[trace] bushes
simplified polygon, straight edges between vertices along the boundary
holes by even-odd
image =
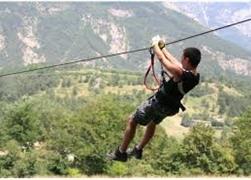
[[[114,148],[120,139],[125,123],[126,118],[133,108],[125,99],[111,95],[105,96],[103,95],[88,101],[87,106],[82,103],[75,103],[76,106],[73,112],[67,107],[72,105],[72,99],[65,99],[64,104],[59,100],[44,96],[24,99],[17,102],[10,107],[7,112],[2,113],[4,116],[0,128],[1,136],[1,151],[8,151],[6,156],[1,157],[1,163],[3,167],[0,173],[1,175],[22,177],[34,175],[38,172],[51,173],[59,175],[66,175],[73,172],[68,170],[72,168],[81,173],[89,175],[106,173],[107,163],[104,158],[106,153]],[[32,159],[26,159],[26,155],[33,152],[46,153],[43,157],[45,161],[39,161],[44,169],[37,170]],[[6,145],[14,140],[15,144],[14,149],[18,149],[21,158],[20,161],[6,149]],[[73,162],[68,162],[67,157],[70,153],[76,157]],[[33,146],[36,141],[41,144],[38,149]],[[37,161],[40,157],[33,156]],[[8,170],[13,169],[13,171]]]
[[[231,96],[223,91],[220,91],[218,97],[217,103],[219,106],[219,114],[226,114],[230,117],[240,116],[241,114],[242,113],[248,110],[248,108],[250,105],[250,101],[251,97],[249,96],[244,96],[246,97],[240,96]]]
[[[250,124],[251,116],[251,109],[248,110],[250,111],[248,111],[244,114],[234,123],[234,127],[233,136],[232,135],[231,140],[233,147],[233,149],[235,153],[236,161],[238,165],[238,172],[242,174],[249,175],[251,174],[251,127],[251,122]]]
[[[111,177],[116,177],[126,175],[127,171],[128,173],[128,167],[123,163],[119,162],[115,162],[110,166],[109,166],[107,171],[108,175],[113,176]]]
[[[184,176],[205,175],[227,175],[242,171],[246,174],[250,174],[250,131],[250,112],[243,116],[236,124],[236,130],[232,139],[233,148],[218,143],[214,137],[214,130],[207,126],[198,124],[192,128],[189,134],[185,136],[184,140],[180,142],[173,138],[167,137],[163,129],[158,128],[154,139],[146,148],[144,152],[144,159],[141,161],[131,159],[126,163],[113,162],[107,161],[105,157],[107,152],[115,149],[121,141],[127,120],[128,115],[134,111],[136,105],[134,97],[107,95],[101,94],[92,98],[80,99],[60,99],[45,96],[28,98],[18,101],[14,104],[6,106],[5,111],[0,113],[3,115],[0,126],[0,131],[1,135],[0,142],[1,151],[7,151],[6,155],[0,156],[0,177],[29,177],[37,175],[51,175],[78,176],[82,174],[89,175],[128,176],[157,176],[180,175]],[[135,138],[131,145],[134,146],[143,135],[143,128],[139,128]],[[68,155],[72,155],[75,159],[69,160]],[[40,142],[38,147],[33,146],[36,142]]]
[[[1,79],[0,80],[0,100],[8,101],[12,101],[13,102],[19,99],[23,96],[30,96],[35,94],[40,91],[43,91],[50,88],[55,87],[59,84],[59,78],[57,74],[53,74],[52,76],[49,74],[44,73],[46,72],[38,72],[40,73],[35,73],[28,75],[24,75],[15,77],[8,77]]]
[[[233,173],[236,168],[236,164],[235,163],[233,154],[231,150],[227,148],[223,147],[216,143],[213,137],[214,132],[212,128],[209,127],[202,124],[198,124],[192,128],[190,132],[184,139],[181,145],[180,149],[171,156],[171,161],[166,165],[170,167],[170,171],[175,174],[187,175],[206,174],[229,174]]]
[[[30,177],[35,175],[39,173],[39,169],[42,167],[38,164],[39,160],[37,153],[34,151],[23,151],[21,147],[19,145],[15,140],[11,140],[5,144],[7,153],[5,156],[0,156],[0,164],[1,166],[0,171],[1,177],[10,177],[8,176],[17,177]]]
[[[32,111],[32,106],[33,105],[28,102],[24,101],[16,104],[7,112],[4,121],[3,119],[3,123],[7,131],[6,132],[6,136],[17,141],[19,144],[25,148],[31,148],[36,141],[39,140],[41,132],[40,126],[40,122],[36,117],[36,112]]]

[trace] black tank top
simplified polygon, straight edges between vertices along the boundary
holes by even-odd
[[[177,104],[177,107],[180,102],[180,101],[184,96],[187,93],[196,86],[199,82],[200,78],[200,74],[195,75],[190,71],[186,71],[184,69],[180,80],[181,81],[175,82],[172,77],[170,80],[163,83],[158,91],[155,95],[159,102],[164,105],[170,105]]]

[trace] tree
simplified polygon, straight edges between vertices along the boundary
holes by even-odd
[[[223,147],[216,143],[214,136],[214,130],[210,127],[203,124],[198,124],[192,128],[189,134],[184,138],[183,143],[180,148],[178,152],[174,153],[172,156],[172,160],[166,165],[170,166],[170,170],[174,173],[197,174],[216,174],[233,173],[236,167],[236,165],[234,161],[234,157],[231,149]]]
[[[251,122],[250,124],[251,116],[251,109],[250,109],[240,117],[234,124],[233,133],[234,133],[231,139],[231,140],[233,147],[235,153],[236,161],[239,167],[239,171],[244,173],[246,175],[250,175],[251,173]]]
[[[30,177],[36,174],[39,168],[38,169],[37,160],[37,155],[34,151],[30,151],[24,152],[20,146],[19,146],[18,142],[14,140],[11,140],[5,144],[5,149],[6,147],[7,154],[3,156],[0,156],[0,166],[1,164],[0,172],[0,176],[3,177],[10,177],[8,176],[17,177]]]
[[[34,142],[35,142],[40,138],[41,132],[39,120],[37,118],[36,112],[33,111],[32,107],[33,105],[28,101],[30,100],[24,100],[17,104],[12,107],[6,115],[4,121],[7,131],[7,135],[12,139],[14,139],[26,148],[29,148],[33,146]]]

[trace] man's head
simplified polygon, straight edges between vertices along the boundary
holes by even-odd
[[[190,66],[190,68],[195,69],[198,65],[200,63],[201,57],[201,53],[199,49],[192,47],[190,47],[183,50],[182,62],[182,65],[185,67]]]

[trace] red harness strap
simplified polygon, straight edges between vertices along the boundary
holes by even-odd
[[[150,48],[150,51],[149,49],[151,56],[151,62],[145,74],[144,79],[144,84],[147,89],[154,91],[158,90],[160,86],[160,81],[156,75],[155,73],[154,66],[154,56],[155,56],[152,48]],[[148,86],[146,80],[147,82],[147,77],[150,71],[151,70],[152,70],[152,74],[154,78],[158,85],[158,87],[154,88]]]

